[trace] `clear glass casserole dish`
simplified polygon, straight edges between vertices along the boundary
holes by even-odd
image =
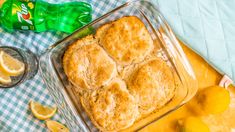
[[[150,33],[152,38],[158,45],[157,56],[159,56],[170,64],[173,68],[176,74],[177,75],[173,78],[179,81],[175,86],[176,88],[174,97],[165,106],[136,122],[130,127],[123,131],[135,131],[141,129],[146,126],[154,122],[185,104],[189,100],[196,94],[197,90],[197,84],[195,76],[193,71],[180,45],[171,29],[166,22],[157,8],[147,1],[137,1],[135,2],[129,2],[117,8],[97,19],[92,22],[86,26],[78,30],[69,36],[49,47],[47,51],[40,57],[40,61],[39,65],[41,74],[46,84],[50,94],[54,99],[58,107],[58,110],[65,120],[68,127],[73,131],[98,131],[92,123],[82,107],[79,98],[76,98],[75,92],[64,73],[62,66],[62,58],[67,46],[83,36],[93,33],[100,26],[108,22],[115,20],[124,16],[135,16],[142,20]]]

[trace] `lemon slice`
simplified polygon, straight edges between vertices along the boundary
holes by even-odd
[[[0,70],[0,83],[5,84],[10,84],[11,83],[11,79],[10,76],[5,75],[3,71]]]
[[[52,107],[44,106],[41,104],[37,102],[31,101],[30,102],[30,108],[33,114],[37,119],[44,120],[51,118],[56,112],[57,108],[56,107]]]
[[[46,125],[51,132],[69,132],[69,129],[60,123],[55,121],[49,120],[47,120],[46,123]]]
[[[17,76],[21,74],[25,69],[25,67],[24,63],[23,63],[9,55],[3,51],[0,51],[0,69],[4,72],[10,76]]]

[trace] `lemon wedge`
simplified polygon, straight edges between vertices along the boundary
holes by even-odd
[[[222,87],[218,86],[213,86],[204,89],[198,93],[197,100],[199,107],[204,110],[207,114],[219,114],[223,112],[229,108],[230,100],[230,96],[229,91]]]
[[[178,121],[179,128],[180,132],[210,132],[210,129],[209,128],[200,118],[191,116]]]
[[[4,75],[4,72],[0,70],[0,83],[3,84],[10,84],[11,83],[11,79],[9,75],[8,77],[5,73]]]
[[[55,121],[49,120],[47,120],[46,123],[46,125],[51,132],[69,132],[69,129],[60,123]]]
[[[21,74],[25,69],[25,67],[24,63],[23,63],[9,55],[3,51],[0,51],[0,69],[6,74],[10,76],[17,76]]]
[[[56,112],[57,108],[56,107],[52,107],[44,106],[41,104],[37,102],[31,101],[30,102],[30,108],[33,114],[37,119],[44,120],[51,118]]]

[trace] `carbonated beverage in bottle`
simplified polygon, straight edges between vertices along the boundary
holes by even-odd
[[[11,32],[17,30],[32,30],[36,32],[41,32],[50,30],[55,31],[60,31],[64,32],[71,33],[80,27],[88,23],[92,20],[92,9],[90,4],[83,2],[69,2],[58,4],[54,4],[41,0],[0,0],[0,24],[7,30]]]

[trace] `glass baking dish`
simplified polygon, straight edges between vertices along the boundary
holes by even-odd
[[[149,2],[147,1],[136,1],[134,2],[128,2],[106,14],[99,18],[65,38],[51,46],[40,58],[40,68],[41,74],[48,88],[49,92],[54,99],[58,107],[58,110],[65,120],[67,126],[73,131],[98,131],[92,123],[81,106],[79,98],[76,98],[76,93],[71,85],[68,81],[64,73],[62,66],[62,58],[67,46],[83,36],[94,33],[97,28],[102,25],[106,23],[117,19],[124,16],[135,16],[141,19],[144,23],[150,33],[152,38],[157,45],[158,46],[157,55],[169,63],[173,68],[176,74],[174,78],[177,82],[175,85],[176,89],[174,97],[162,108],[143,118],[137,121],[130,127],[123,131],[134,131],[139,130],[148,125],[154,122],[173,111],[180,107],[193,97],[197,91],[197,84],[195,76],[193,71],[180,45],[171,29],[168,25],[165,20],[161,15],[158,9]]]

